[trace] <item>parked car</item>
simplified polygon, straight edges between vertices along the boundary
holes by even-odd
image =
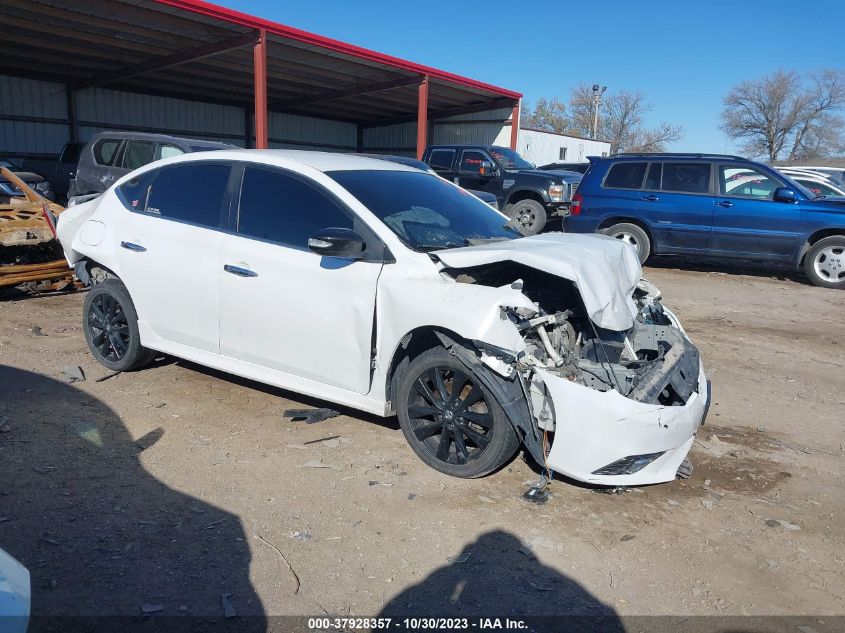
[[[579,233],[600,232],[628,243],[636,249],[641,262],[651,255],[679,255],[712,258],[757,260],[802,268],[813,284],[833,288],[845,288],[845,198],[818,198],[804,187],[770,167],[735,156],[698,154],[631,154],[605,158],[593,158],[574,198],[571,214],[566,220],[566,231]]]
[[[48,180],[42,176],[36,173],[21,170],[20,166],[11,160],[7,159],[0,159],[0,167],[4,167],[10,171],[32,189],[42,196],[52,201],[56,198]],[[0,174],[0,204],[8,204],[15,201],[25,201],[25,195],[23,191],[8,179]]]
[[[426,149],[422,159],[439,175],[467,189],[489,192],[497,197],[499,206],[508,216],[520,224],[525,235],[533,235],[542,231],[550,217],[557,216],[562,217],[568,213],[572,195],[580,179],[580,174],[569,172],[550,172],[537,170],[534,165],[509,148],[487,145],[436,145]]]
[[[0,623],[3,633],[26,633],[29,621],[31,596],[30,575],[28,570],[0,547]]]
[[[376,154],[358,154],[361,156],[393,162],[413,167],[432,174],[437,175],[435,171],[423,161],[413,158],[403,156]],[[474,195],[494,209],[499,210],[497,197],[489,192],[467,189],[468,192]]]
[[[65,144],[53,168],[50,180],[56,195],[60,199],[67,199],[70,188],[71,180],[75,178],[77,168],[82,151],[86,145],[85,143],[75,142]]]
[[[236,150],[176,157],[139,169],[118,180],[104,195],[67,210],[59,219],[58,234],[78,277],[92,286],[85,298],[82,322],[89,349],[99,362],[113,371],[137,370],[160,352],[381,416],[397,414],[404,435],[417,455],[436,470],[458,477],[485,476],[510,460],[521,443],[536,461],[575,479],[599,484],[628,485],[661,482],[690,471],[685,459],[710,400],[699,354],[655,288],[643,280],[634,250],[608,237],[554,233],[522,238],[504,216],[451,182],[404,165],[348,154],[290,151]],[[554,431],[549,449],[543,436]]]
[[[809,170],[786,168],[777,168],[778,171],[806,188],[818,197],[820,196],[831,197],[845,197],[845,185],[836,178],[826,174]]]
[[[590,163],[588,162],[556,162],[538,167],[541,170],[561,171],[561,170],[574,172],[584,174],[589,167]]]
[[[789,165],[782,168],[797,169],[819,173],[834,177],[841,183],[845,183],[845,168],[841,167],[821,166]],[[781,169],[781,166],[776,168]]]
[[[104,132],[94,135],[81,151],[74,176],[70,181],[68,192],[68,198],[103,192],[120,177],[142,166],[160,159],[180,155],[186,153],[236,148],[232,144],[175,137],[167,135],[117,131],[119,132]]]

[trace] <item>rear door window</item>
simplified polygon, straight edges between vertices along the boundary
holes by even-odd
[[[164,218],[197,225],[215,228],[219,226],[231,169],[229,164],[221,163],[195,162],[161,168],[147,196],[146,212]]]
[[[104,138],[97,141],[93,148],[93,155],[95,160],[98,164],[107,166],[112,164],[121,142],[121,139],[112,139]]]
[[[704,194],[709,193],[710,187],[711,164],[702,162],[690,163],[681,163],[665,162],[663,166],[663,170],[661,190],[669,192]]]
[[[330,228],[354,228],[352,218],[330,194],[303,179],[282,171],[257,167],[246,167],[242,183],[236,230],[241,235],[277,243],[297,249],[306,250],[309,237],[321,229]]]
[[[641,189],[646,172],[647,167],[647,163],[643,162],[617,162],[611,167],[605,179],[604,188],[627,189]]]
[[[129,170],[134,170],[153,161],[155,154],[155,143],[148,141],[139,141],[129,140],[123,154],[122,167]]]
[[[453,164],[456,151],[453,149],[446,150],[444,149],[432,150],[432,151],[429,157],[429,165],[436,171],[451,171]]]

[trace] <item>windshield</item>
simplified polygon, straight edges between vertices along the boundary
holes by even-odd
[[[513,150],[501,147],[491,147],[490,152],[495,159],[506,169],[514,169],[518,170],[525,169],[535,169],[535,165],[526,160]]]
[[[408,246],[418,252],[465,246],[496,240],[516,239],[522,235],[508,224],[508,219],[468,192],[436,176],[421,172],[363,170],[359,171],[335,171],[326,173],[359,200]]]

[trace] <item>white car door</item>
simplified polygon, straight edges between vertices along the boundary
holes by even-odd
[[[267,368],[360,393],[369,392],[376,288],[382,261],[344,260],[321,256],[307,250],[308,237],[324,228],[345,228],[367,231],[348,209],[318,184],[300,175],[274,168],[246,165],[238,204],[233,206],[230,224],[231,233],[223,236],[218,269],[220,299],[220,334],[221,354]],[[368,249],[375,238],[370,233]]]
[[[117,228],[120,275],[128,289],[138,312],[142,342],[156,346],[145,338],[150,334],[172,342],[215,353],[219,352],[217,269],[222,234],[219,230],[224,207],[228,210],[228,191],[231,163],[197,161],[167,166],[121,185],[117,193],[130,211]]]

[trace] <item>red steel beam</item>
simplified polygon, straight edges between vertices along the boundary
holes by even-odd
[[[517,149],[520,115],[520,104],[518,100],[514,105],[512,110],[511,125],[510,147],[513,151]]]
[[[367,49],[253,16],[239,11],[227,8],[201,0],[156,0],[156,2],[230,23],[263,30],[274,35],[327,50],[387,66],[425,75],[469,88],[516,99],[521,98],[522,94],[517,92],[430,67],[418,64]]]
[[[429,79],[426,75],[421,82],[418,89],[417,135],[417,159],[421,160],[427,145],[428,129],[428,103]]]
[[[254,113],[255,149],[268,149],[268,119],[267,96],[267,35],[265,29],[260,29],[258,40],[254,46],[253,51],[254,86]]]

